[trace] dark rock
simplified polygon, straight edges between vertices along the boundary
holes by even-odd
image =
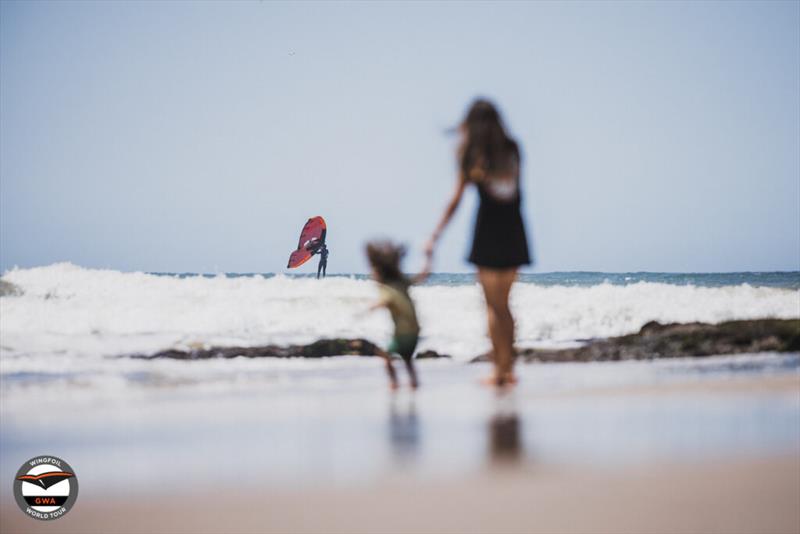
[[[452,356],[445,354],[441,354],[436,351],[432,350],[428,350],[421,352],[417,353],[415,359],[442,359],[440,358],[450,359]]]
[[[11,283],[4,280],[0,279],[0,297],[11,296],[18,296],[23,294],[22,290],[17,286]]]
[[[170,349],[158,352],[150,355],[140,354],[131,355],[135,358],[148,359],[167,358],[189,360],[201,359],[245,357],[252,358],[266,357],[283,358],[294,357],[317,358],[342,355],[356,355],[371,356],[376,354],[377,348],[373,343],[363,339],[323,339],[307,345],[299,345],[281,346],[273,345],[250,347],[216,347],[185,350]]]
[[[591,341],[581,347],[557,350],[523,349],[518,351],[518,355],[527,362],[577,362],[631,360],[644,360],[660,358],[696,357],[742,353],[769,352],[789,352],[800,351],[800,319],[761,319],[723,322],[718,324],[692,323],[682,324],[678,323],[662,324],[654,321],[646,324],[636,334]],[[488,361],[488,355],[481,355],[471,361]]]
[[[667,324],[652,322],[645,324],[638,333],[605,339],[590,340],[583,346],[561,350],[523,349],[518,351],[519,357],[527,362],[577,362],[655,359],[659,358],[698,357],[749,352],[800,352],[800,320],[764,319],[726,322],[714,325],[701,323]],[[186,360],[241,357],[256,358],[264,357],[281,358],[297,357],[318,358],[344,355],[375,356],[380,349],[373,343],[364,339],[337,339],[320,339],[307,345],[240,347],[216,347],[185,350],[171,349],[148,355],[137,354],[130,357],[145,359],[165,358]],[[417,353],[416,359],[451,358],[432,350]],[[473,358],[472,362],[489,360],[487,354]]]
[[[151,355],[141,354],[135,354],[130,357],[142,359],[154,359],[165,358],[187,360],[242,357],[253,358],[269,357],[276,358],[300,357],[307,358],[319,358],[346,355],[375,356],[380,349],[373,343],[364,339],[322,339],[307,345],[298,345],[282,346],[272,345],[252,347],[218,347],[191,349],[186,351],[174,349],[164,350]],[[439,354],[434,351],[425,351],[416,358],[448,358],[449,356]]]

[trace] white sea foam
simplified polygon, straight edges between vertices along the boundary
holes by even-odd
[[[82,268],[65,262],[46,267],[10,270],[2,278],[22,289],[23,295],[0,298],[0,343],[6,364],[14,356],[37,355],[91,357],[153,351],[192,344],[237,345],[278,344],[308,342],[323,337],[364,337],[383,344],[392,331],[388,314],[381,312],[359,317],[377,295],[372,281],[336,277],[318,281],[310,278],[268,277],[177,277]],[[561,344],[580,339],[620,335],[636,331],[648,321],[675,322],[701,321],[706,322],[765,317],[787,318],[800,317],[800,290],[749,286],[702,287],[642,282],[630,285],[552,286],[518,283],[512,292],[512,304],[517,320],[517,341],[520,346]],[[413,287],[424,335],[420,349],[432,348],[464,360],[488,349],[482,296],[477,285]]]

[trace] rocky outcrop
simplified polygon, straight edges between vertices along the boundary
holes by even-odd
[[[273,345],[250,347],[222,347],[200,348],[186,350],[170,349],[149,355],[141,354],[132,355],[133,358],[144,359],[150,359],[167,358],[185,360],[244,357],[251,358],[288,358],[292,357],[317,358],[346,355],[369,356],[375,356],[379,349],[374,343],[364,339],[343,339],[322,339],[307,345],[297,345],[283,346]],[[416,358],[448,358],[449,356],[439,354],[434,351],[426,351],[419,354]]]
[[[647,323],[635,334],[591,341],[581,347],[555,350],[535,349],[521,349],[518,353],[522,361],[530,362],[578,362],[655,359],[660,358],[695,357],[743,353],[766,352],[800,352],[800,319],[783,320],[777,319],[727,321],[719,324],[694,323],[682,324],[662,324],[655,322]],[[131,357],[143,359],[167,358],[185,360],[244,357],[251,358],[317,358],[346,355],[375,356],[380,348],[366,339],[349,339],[337,338],[320,340],[306,345],[239,347],[201,347],[184,350],[170,349],[151,354],[136,354]],[[417,353],[416,359],[437,359],[451,357],[432,350]],[[471,361],[488,361],[488,355],[484,354]]]
[[[18,296],[22,294],[22,290],[17,286],[11,283],[4,280],[0,279],[0,297],[9,296]]]
[[[426,350],[416,354],[415,359],[439,359],[443,358],[448,359],[452,357],[450,355],[438,353],[437,351],[431,350]]]
[[[763,319],[724,322],[719,324],[691,323],[683,324],[663,324],[652,322],[645,324],[638,333],[623,336],[591,341],[581,347],[557,350],[523,349],[518,352],[520,358],[527,362],[577,362],[656,359],[661,358],[695,357],[762,352],[787,352],[800,351],[800,320]],[[482,355],[472,361],[488,361],[488,355]]]

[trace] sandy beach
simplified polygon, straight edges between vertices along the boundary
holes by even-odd
[[[566,468],[497,468],[476,476],[421,483],[410,478],[396,478],[360,487],[344,489],[315,488],[302,491],[281,491],[217,492],[212,489],[183,491],[164,497],[107,498],[83,501],[69,515],[55,522],[41,523],[30,520],[6,501],[2,509],[2,532],[7,533],[88,533],[190,532],[205,533],[232,532],[396,533],[400,532],[527,533],[754,533],[797,533],[800,529],[800,460],[796,456],[696,464],[653,465],[617,470],[578,470]]]
[[[613,387],[544,394],[519,389],[515,413],[491,414],[483,453],[446,472],[429,469],[419,442],[435,436],[402,436],[409,422],[400,420],[390,428],[391,470],[373,469],[368,476],[354,479],[332,477],[328,470],[310,474],[299,469],[296,481],[273,478],[257,456],[237,458],[240,468],[223,467],[199,478],[185,475],[187,460],[163,477],[134,478],[128,487],[110,484],[107,491],[95,486],[102,476],[95,472],[121,455],[102,450],[95,465],[83,463],[84,482],[78,503],[66,517],[53,522],[33,522],[18,509],[3,490],[0,529],[5,533],[272,532],[390,532],[695,533],[794,533],[800,531],[800,453],[797,440],[779,448],[755,449],[746,443],[714,453],[661,452],[628,460],[623,456],[636,450],[636,436],[621,423],[617,428],[618,456],[598,462],[589,441],[580,444],[589,459],[555,460],[519,429],[532,421],[524,406],[542,403],[564,416],[564,407],[575,403],[656,404],[687,398],[702,403],[744,405],[760,398],[774,398],[794,406],[800,399],[800,379],[796,372]],[[216,460],[201,446],[184,451],[184,457],[203,464]],[[158,449],[140,439],[135,446],[158,457]],[[465,387],[471,396],[482,395],[485,391],[473,384]],[[458,442],[436,444],[450,449],[457,456]],[[541,366],[522,366],[525,374],[543,370]],[[669,429],[659,436],[667,441],[676,439]],[[245,476],[250,466],[263,478]],[[450,440],[460,433],[449,431]],[[214,441],[210,431],[204,440]]]

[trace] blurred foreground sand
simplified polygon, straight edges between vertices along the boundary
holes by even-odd
[[[422,478],[410,470],[347,486],[331,486],[325,481],[289,489],[267,484],[262,489],[246,490],[217,489],[215,482],[200,487],[181,483],[178,472],[150,495],[140,490],[129,494],[109,492],[107,497],[82,497],[68,515],[56,521],[40,522],[27,518],[10,499],[9,485],[0,492],[0,531],[4,533],[215,533],[219,532],[330,533],[538,533],[800,533],[800,449],[781,454],[722,456],[711,462],[696,458],[674,459],[662,462],[586,465],[515,462],[515,455],[490,458],[490,466],[469,474]],[[622,387],[575,394],[580,396],[615,395],[635,401],[659,395],[683,395],[698,390],[718,398],[744,393],[776,393],[800,396],[800,380],[795,372],[784,375],[634,387]],[[515,444],[496,443],[501,449]]]
[[[791,457],[720,463],[713,465],[664,465],[600,471],[550,468],[497,468],[472,477],[420,483],[410,479],[392,479],[359,488],[281,492],[271,491],[239,494],[191,491],[185,495],[124,500],[79,501],[68,516],[53,522],[35,522],[5,501],[2,506],[2,533],[45,532],[49,533],[232,532],[456,532],[497,533],[505,532],[656,533],[800,533],[800,459]]]

